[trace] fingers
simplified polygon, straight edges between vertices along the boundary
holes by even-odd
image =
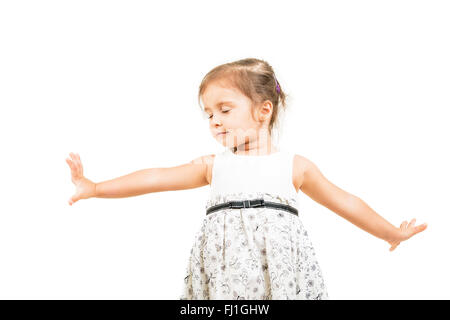
[[[80,196],[80,195],[77,191],[76,193],[72,195],[72,196],[68,201],[69,205],[71,205],[81,199]]]
[[[403,241],[418,233],[423,231],[427,228],[427,224],[425,223],[422,224],[418,226],[415,226],[416,219],[414,217],[409,224],[407,221],[403,221],[400,226],[400,229],[404,236],[404,237]],[[402,242],[400,241],[392,245],[391,247],[388,251],[392,251]]]
[[[77,152],[76,157],[76,158],[78,162],[79,168],[79,172],[82,177],[83,175],[83,168],[79,154]]]
[[[427,228],[427,224],[425,223],[423,224],[422,224],[418,226],[417,225],[414,229],[415,234],[423,231]]]
[[[75,164],[76,164],[77,170],[79,170],[80,162],[78,157],[76,153],[70,153],[71,156]]]
[[[402,231],[403,233],[406,229],[408,225],[408,222],[407,221],[403,221],[400,226],[401,233]],[[401,243],[399,242],[395,242],[397,243],[393,244],[389,250],[390,251],[392,251],[396,249],[396,247]]]
[[[67,162],[71,170],[72,177],[72,181],[75,183],[74,177],[76,179],[83,176],[83,172],[81,162],[81,160],[78,154],[74,153],[71,152],[70,154],[69,152],[70,158],[66,158],[66,162]],[[78,192],[78,191],[68,200],[68,204],[71,205],[80,199]]]
[[[412,234],[413,235],[419,232],[421,232],[425,230],[427,226],[427,224],[425,223],[418,226],[415,226],[416,218],[412,219],[410,223],[408,224],[407,229],[412,229],[410,230],[409,230]]]
[[[73,157],[73,153],[70,153],[70,158],[66,158],[66,161],[70,167],[72,175],[72,176],[76,176],[77,172],[77,165]]]
[[[416,219],[415,218],[408,224],[408,228],[412,228],[413,234],[424,231],[426,229],[427,225],[426,223],[419,225],[420,226],[415,226]]]
[[[400,224],[400,229],[403,230],[405,230],[407,225],[407,221],[403,221],[401,225]]]
[[[396,250],[395,249],[399,244],[400,243],[396,243],[394,246],[393,244],[389,250],[390,251]]]
[[[75,170],[75,167],[70,159],[66,158],[66,162],[67,162],[72,172],[76,171]]]
[[[416,221],[415,217],[414,220],[413,218],[409,224],[408,224],[407,228],[413,227]]]
[[[72,175],[77,177],[82,176],[83,176],[83,171],[80,158],[78,154],[70,152],[72,153],[68,154],[70,155],[70,159],[67,158],[66,161],[69,165],[72,171]]]
[[[71,165],[71,167],[73,167],[76,171],[77,165],[77,161],[76,161],[74,153],[69,153],[70,158],[65,159],[68,160]]]

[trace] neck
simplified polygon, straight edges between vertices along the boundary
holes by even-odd
[[[267,155],[278,151],[272,142],[270,135],[265,139],[259,138],[250,142],[247,138],[245,142],[237,146],[232,148],[232,152],[237,155]]]

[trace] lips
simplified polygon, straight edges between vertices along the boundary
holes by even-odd
[[[222,135],[227,133],[227,131],[223,132],[220,132],[215,135],[217,136]]]

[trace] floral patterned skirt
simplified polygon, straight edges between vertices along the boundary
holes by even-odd
[[[319,265],[316,259],[313,246],[298,216],[286,211],[274,208],[259,207],[261,208],[222,209],[206,215],[200,229],[197,233],[191,250],[186,272],[181,300],[202,300],[213,299],[232,300],[237,299],[270,300],[329,299]],[[284,198],[266,193],[247,194],[237,193],[225,195],[217,195],[207,200],[206,207],[233,200],[263,198],[267,201],[282,203],[298,208],[295,198]]]

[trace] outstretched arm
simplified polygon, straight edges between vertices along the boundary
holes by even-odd
[[[171,167],[151,168],[140,170],[118,178],[96,184],[96,197],[103,198],[117,198],[135,196],[148,193],[189,189],[200,187],[208,184],[206,177],[206,164],[197,158],[191,162],[177,166]]]
[[[403,241],[426,229],[426,223],[419,226],[414,226],[415,218],[408,224],[405,220],[398,229],[390,223],[372,209],[360,198],[341,189],[326,179],[315,164],[304,157],[296,155],[296,165],[301,166],[303,174],[300,189],[313,200],[326,207],[365,231],[375,236],[388,242],[391,246],[390,251],[392,251]]]
[[[78,154],[70,153],[71,159],[66,159],[71,169],[72,181],[77,187],[76,192],[69,201],[70,205],[81,199],[87,199],[92,197],[105,198],[119,198],[135,196],[153,192],[170,191],[188,189],[200,187],[209,184],[206,177],[207,169],[207,164],[211,157],[203,156],[195,159],[188,163],[173,167],[151,168],[140,170],[117,178],[102,182],[94,183],[84,177],[81,160]]]

